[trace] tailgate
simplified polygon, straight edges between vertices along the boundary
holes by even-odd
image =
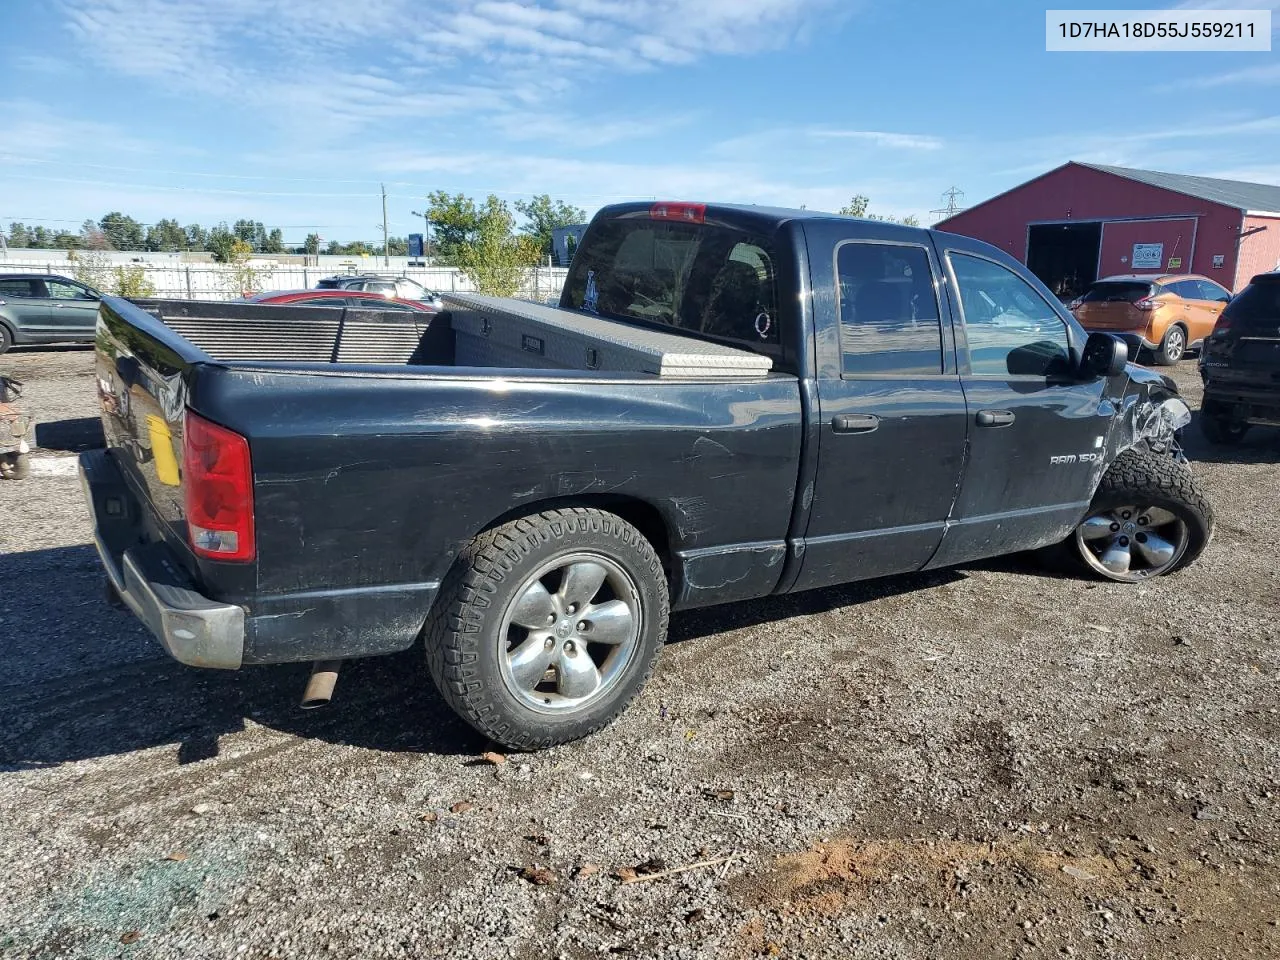
[[[1131,330],[1146,329],[1151,313],[1142,311],[1126,302],[1081,303],[1075,311],[1077,319],[1086,330]]]

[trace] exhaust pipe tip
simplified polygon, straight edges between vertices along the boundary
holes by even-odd
[[[311,675],[303,693],[300,708],[305,710],[316,709],[324,706],[331,700],[337,681],[341,660],[317,661],[313,664]]]

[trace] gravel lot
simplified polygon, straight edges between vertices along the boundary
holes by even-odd
[[[331,708],[306,715],[296,710],[307,667],[262,668],[222,675],[171,663],[130,616],[107,607],[76,479],[53,476],[0,485],[0,811],[0,955],[17,958],[392,957],[1230,957],[1280,955],[1280,803],[1277,434],[1258,431],[1240,451],[1205,449],[1192,429],[1190,454],[1219,511],[1217,537],[1200,563],[1176,577],[1136,588],[1051,577],[1022,557],[678,616],[658,676],[626,716],[592,740],[495,764],[481,757],[487,746],[450,715],[431,690],[418,654],[348,664]],[[0,369],[26,379],[51,457],[93,441],[92,354],[74,350],[6,354]],[[669,869],[706,861],[724,861],[644,883],[621,883],[619,871]],[[1193,362],[1176,372],[1193,405],[1200,395]]]

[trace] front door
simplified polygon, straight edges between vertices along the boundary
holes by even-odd
[[[958,308],[956,335],[962,382],[968,409],[969,453],[960,490],[946,536],[930,566],[941,566],[1037,547],[1064,538],[1084,516],[1098,480],[1113,407],[1103,396],[1106,380],[1081,383],[1070,375],[1073,368],[1065,310],[1051,305],[1051,294],[1010,259],[957,238],[947,238],[947,246],[939,252],[946,264],[953,308]]]
[[[804,547],[804,560],[794,590],[922,569],[937,548],[962,475],[967,413],[955,364],[952,334],[939,307],[937,261],[928,245],[905,240],[899,243],[851,240],[838,243],[833,263],[811,263],[817,328],[839,330],[840,338],[819,338],[819,465]],[[810,237],[810,249],[832,249],[822,236]],[[832,229],[812,223],[805,232]],[[839,295],[818,297],[826,289]],[[848,224],[836,224],[847,236]]]
[[[69,280],[50,278],[45,281],[48,292],[47,303],[49,307],[51,331],[56,340],[83,340],[93,337],[97,319],[99,302],[96,296],[84,286]]]

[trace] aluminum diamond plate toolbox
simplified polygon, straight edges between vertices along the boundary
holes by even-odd
[[[441,295],[452,315],[452,326],[457,335],[455,363],[460,366],[489,366],[639,372],[666,378],[757,378],[768,373],[773,363],[769,357],[689,337],[605,319],[586,313],[520,301],[470,294],[448,293]]]

